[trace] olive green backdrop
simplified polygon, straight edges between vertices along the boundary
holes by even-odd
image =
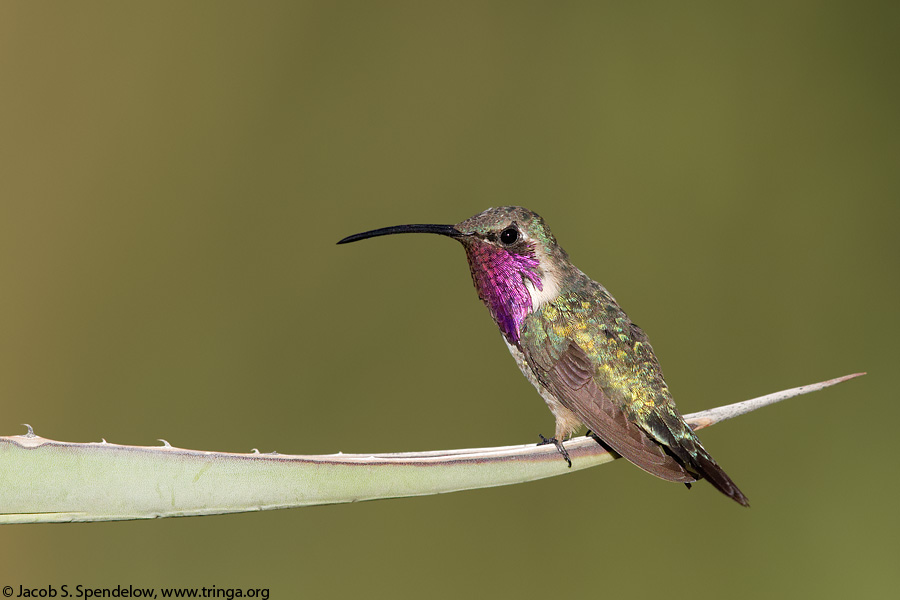
[[[345,247],[333,243],[357,231],[406,222],[455,223],[490,206],[519,203],[542,214],[578,266],[608,287],[653,341],[680,407],[685,413],[859,370],[868,377],[704,431],[705,443],[752,500],[747,511],[700,483],[692,491],[654,479],[624,462],[526,485],[423,498],[216,517],[99,524],[3,527],[0,548],[0,585],[270,587],[272,597],[584,597],[880,597],[900,584],[896,386],[900,249],[899,5],[894,2],[689,3],[512,2],[0,3],[0,434],[20,434],[29,422],[41,436],[64,440],[156,444],[157,437],[193,449],[311,453],[423,450],[525,443],[553,431],[552,416],[513,363],[472,287],[461,248],[436,236],[385,238]]]

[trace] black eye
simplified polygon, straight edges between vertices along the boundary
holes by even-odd
[[[505,245],[510,245],[514,243],[518,240],[519,236],[518,230],[514,227],[509,227],[503,231],[500,235],[500,241]]]

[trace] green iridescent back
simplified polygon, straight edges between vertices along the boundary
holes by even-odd
[[[647,337],[641,329],[631,321],[603,287],[578,272],[584,281],[528,316],[523,326],[521,344],[523,352],[538,372],[550,370],[573,341],[588,356],[595,370],[593,378],[599,388],[633,421],[658,441],[671,448],[675,453],[693,456],[702,448],[693,432],[683,421],[675,406],[661,369]]]

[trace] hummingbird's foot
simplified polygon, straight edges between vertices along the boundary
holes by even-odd
[[[542,434],[538,434],[542,441],[537,444],[538,445],[554,444],[558,451],[562,456],[567,463],[569,468],[573,467],[568,453],[561,441],[554,437],[552,438],[545,438]]]

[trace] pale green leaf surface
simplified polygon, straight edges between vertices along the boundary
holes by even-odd
[[[168,446],[146,447],[99,443],[73,443],[53,441],[32,434],[30,426],[27,435],[0,437],[0,523],[100,521],[217,514],[426,495],[527,482],[610,462],[615,458],[589,438],[581,437],[565,443],[573,463],[570,470],[552,445],[528,445],[412,453],[364,455],[356,454],[305,456],[254,453],[242,454],[188,450]],[[815,391],[861,375],[855,374],[685,416],[696,430],[796,395]]]

